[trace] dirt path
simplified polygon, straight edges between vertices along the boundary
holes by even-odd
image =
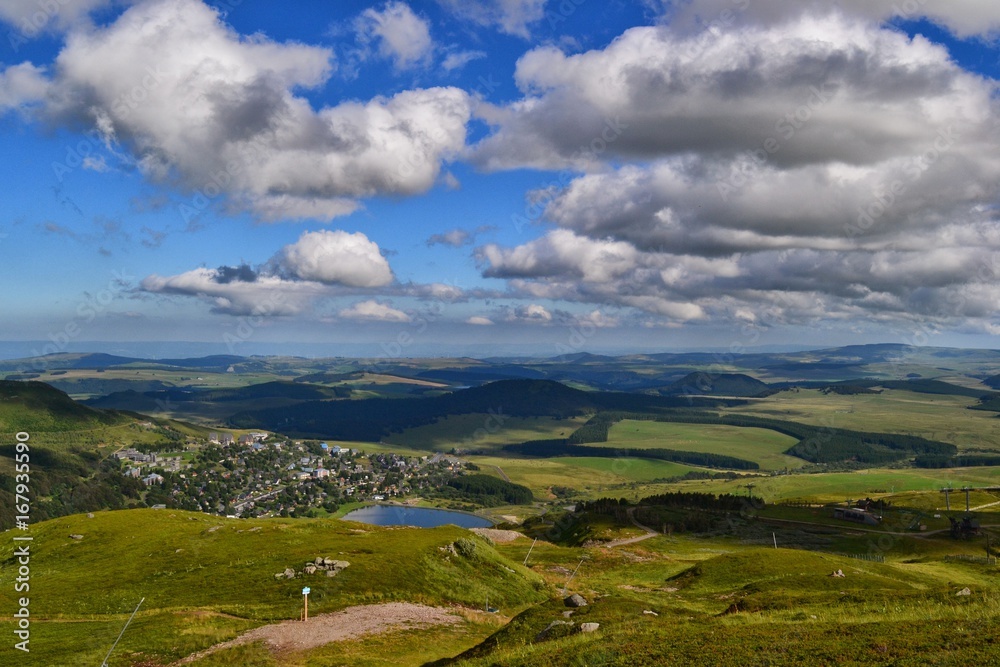
[[[247,643],[263,640],[271,650],[276,652],[308,650],[333,642],[357,638],[364,635],[377,634],[391,630],[417,628],[439,625],[454,624],[463,620],[454,610],[409,603],[386,603],[388,604],[353,606],[337,612],[311,617],[307,622],[288,621],[256,628],[232,640],[221,643],[177,661],[173,665],[187,664],[220,650]]]
[[[975,507],[973,507],[968,511],[972,512],[982,510],[982,509],[995,506],[1000,505],[1000,501],[989,503]]]
[[[637,527],[647,532],[643,535],[631,538],[625,538],[611,541],[604,545],[604,548],[611,548],[636,543],[659,535],[659,533],[653,529],[640,523],[635,519],[634,514],[635,508],[628,508],[627,514],[631,522]]]

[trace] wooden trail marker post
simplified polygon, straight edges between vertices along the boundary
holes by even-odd
[[[309,587],[304,587],[302,591],[304,602],[303,616],[302,620],[307,622],[308,618],[308,596],[311,590]]]

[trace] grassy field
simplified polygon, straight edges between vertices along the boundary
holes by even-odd
[[[866,431],[908,434],[955,444],[961,450],[972,448],[1000,451],[1000,422],[995,413],[965,409],[977,401],[967,397],[923,394],[897,390],[884,390],[882,394],[845,396],[834,394],[824,394],[817,390],[800,390],[783,392],[727,411],[763,416],[815,425]]]
[[[359,604],[399,601],[480,608],[488,595],[493,605],[512,611],[542,599],[540,577],[504,559],[478,537],[475,556],[450,555],[441,548],[471,534],[454,526],[434,529],[386,529],[330,520],[231,520],[200,514],[175,511],[133,510],[66,517],[32,526],[31,586],[32,658],[47,666],[98,664],[130,610],[144,597],[144,606],[121,646],[122,652],[112,665],[131,665],[128,655],[169,662],[264,622],[298,618],[303,583],[311,586],[310,611],[317,614]],[[278,580],[273,575],[289,567],[299,570],[318,555],[350,561],[351,566],[333,578],[317,576]],[[0,574],[0,590],[13,591],[16,569],[7,567]],[[0,548],[0,562],[11,563],[14,543],[7,540]],[[10,622],[0,624],[0,631],[10,634]]]
[[[262,642],[228,649],[191,663],[196,667],[317,667],[329,665],[416,666],[468,652],[449,665],[691,665],[804,664],[902,665],[992,663],[996,649],[988,640],[1000,615],[998,567],[944,561],[946,554],[982,552],[978,542],[955,542],[942,535],[900,535],[886,542],[803,509],[771,508],[764,515],[813,522],[826,533],[744,519],[718,534],[661,536],[618,548],[572,547],[524,539],[492,547],[478,538],[476,559],[445,553],[440,548],[470,533],[457,528],[387,529],[329,520],[230,520],[186,512],[140,510],[68,517],[32,526],[32,661],[50,667],[99,663],[140,596],[147,600],[113,656],[111,666],[166,664],[270,621],[297,617],[303,583],[312,586],[310,612],[322,613],[361,603],[405,601],[458,606],[466,620],[454,626],[400,630],[304,651],[273,653]],[[327,553],[352,564],[335,578],[274,579],[273,573]],[[554,620],[563,620],[562,587],[590,601],[568,620],[601,624],[596,633],[554,632],[548,639],[539,635]],[[887,562],[868,562],[829,552],[863,553],[874,540]],[[502,615],[474,613],[487,595]],[[13,567],[0,572],[0,590],[12,590]],[[11,543],[0,546],[0,562],[11,562]],[[804,550],[806,543],[823,544],[825,552]],[[619,537],[640,534],[632,527],[618,530]],[[771,548],[772,531],[780,544],[798,548]],[[0,622],[0,633],[13,630],[10,620]],[[966,587],[970,596],[955,596]]]
[[[142,382],[157,381],[173,386],[200,389],[235,388],[287,378],[273,373],[222,373],[205,369],[138,368],[126,366],[103,370],[79,369],[41,373],[38,380],[44,382],[79,382],[85,380],[100,380],[104,381],[121,380],[132,382]],[[87,392],[69,392],[76,399],[92,398],[95,394]]]
[[[685,451],[714,453],[732,456],[756,462],[765,470],[796,469],[806,464],[804,460],[782,453],[799,442],[794,438],[768,429],[738,427],[722,425],[703,425],[630,420],[624,420],[610,427],[608,443],[594,443],[601,446],[620,447],[624,449],[662,448]]]
[[[435,451],[449,451],[454,448],[467,449],[490,448],[532,440],[567,437],[587,420],[583,417],[563,420],[544,417],[520,418],[502,415],[478,414],[451,415],[434,424],[408,429],[400,433],[390,435],[383,440],[389,444],[418,449],[427,449]]]
[[[519,459],[491,456],[472,456],[466,458],[483,468],[483,472],[498,475],[497,466],[515,483],[525,485],[540,499],[550,498],[549,489],[554,486],[569,487],[583,492],[587,495],[599,496],[623,485],[683,475],[696,468],[670,462],[630,457],[619,459],[576,457],[562,457],[547,459]]]
[[[965,486],[1000,486],[1000,468],[987,467],[983,468],[959,468],[943,470],[903,469],[894,470],[873,469],[839,473],[798,474],[755,477],[753,494],[771,502],[789,499],[806,499],[816,502],[838,502],[850,498],[896,494],[911,491],[937,491],[947,486],[958,488]],[[669,485],[655,484],[643,484],[623,491],[621,497],[636,498],[670,490],[746,494],[745,480],[702,480],[681,482]],[[940,509],[944,508],[944,495],[940,494]],[[952,495],[953,508],[958,495]]]
[[[538,635],[552,620],[563,620],[564,606],[557,600],[528,610],[485,643],[451,664],[474,667],[490,665],[735,665],[953,665],[995,662],[997,650],[990,627],[1000,618],[1000,594],[995,577],[997,568],[943,562],[935,549],[913,558],[912,538],[903,538],[887,552],[887,563],[868,562],[827,553],[745,546],[738,535],[710,538],[660,537],[618,549],[575,549],[538,544],[532,551],[528,564],[555,586],[563,586],[576,570],[568,591],[583,594],[591,604],[572,613],[573,623],[599,622],[599,631],[585,635],[570,629],[543,638]],[[516,543],[500,548],[515,561],[527,555],[527,544]],[[968,597],[955,596],[965,586],[971,590]],[[941,539],[942,550],[955,545]],[[845,577],[830,577],[838,569]]]

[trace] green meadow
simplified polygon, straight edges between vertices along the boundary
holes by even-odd
[[[795,445],[797,440],[790,436],[766,429],[723,425],[702,425],[633,420],[624,420],[611,426],[607,443],[596,443],[602,446],[620,447],[624,449],[660,448],[686,451],[715,453],[737,457],[756,462],[765,470],[795,469],[803,466],[806,462],[796,457],[785,455],[785,451]]]
[[[569,487],[589,495],[597,496],[623,486],[658,479],[680,476],[696,468],[664,461],[629,457],[620,459],[573,457],[562,457],[546,459],[511,458],[496,456],[471,456],[465,458],[482,467],[483,472],[499,475],[498,467],[512,482],[526,486],[540,499],[552,498],[550,491],[553,486]]]
[[[142,608],[111,665],[131,665],[139,656],[156,664],[169,662],[265,623],[298,618],[303,584],[311,586],[310,613],[332,612],[353,605],[400,601],[481,609],[487,600],[509,613],[545,598],[541,577],[501,556],[485,541],[453,526],[433,529],[389,529],[332,520],[232,520],[196,513],[162,510],[129,510],[63,517],[32,526],[30,610],[33,621],[32,656],[46,666],[98,664],[131,610],[145,597]],[[274,575],[290,567],[298,571],[319,555],[347,561],[352,565],[333,578],[318,575],[276,579]],[[471,555],[451,554],[444,548],[460,539],[472,540],[476,549]],[[17,569],[5,566],[0,574],[0,590],[12,592]],[[14,541],[6,540],[0,548],[0,562],[13,563]],[[10,629],[9,620],[0,629]]]
[[[964,486],[1000,486],[1000,467],[958,468],[942,470],[900,469],[868,469],[845,472],[757,476],[751,480],[754,485],[751,493],[770,502],[786,500],[807,500],[813,502],[842,502],[848,498],[875,497],[916,491],[936,493],[942,510],[945,506],[944,495],[938,492],[945,487],[960,488]],[[665,484],[642,484],[626,489],[617,495],[633,499],[670,490],[678,490],[717,493],[747,494],[745,480],[694,480]],[[958,493],[951,496],[952,508],[956,507]],[[964,494],[961,503],[964,510]]]
[[[900,390],[885,390],[880,394],[841,395],[804,389],[795,391],[785,391],[763,399],[751,401],[748,405],[726,409],[727,412],[750,414],[815,425],[856,430],[914,435],[955,444],[961,450],[973,448],[1000,451],[1000,422],[995,413],[966,409],[978,402],[974,399],[960,396],[922,394]]]

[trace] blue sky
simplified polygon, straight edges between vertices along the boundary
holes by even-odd
[[[533,0],[300,3],[82,0],[52,3],[0,0],[0,127],[2,340],[33,341],[25,351],[78,350],[97,340],[131,346],[189,340],[239,353],[304,349],[376,356],[647,350],[884,342],[996,347],[1000,235],[995,216],[1000,169],[996,86],[1000,9],[987,2],[932,3],[847,0],[838,3],[723,0],[616,2]]]

